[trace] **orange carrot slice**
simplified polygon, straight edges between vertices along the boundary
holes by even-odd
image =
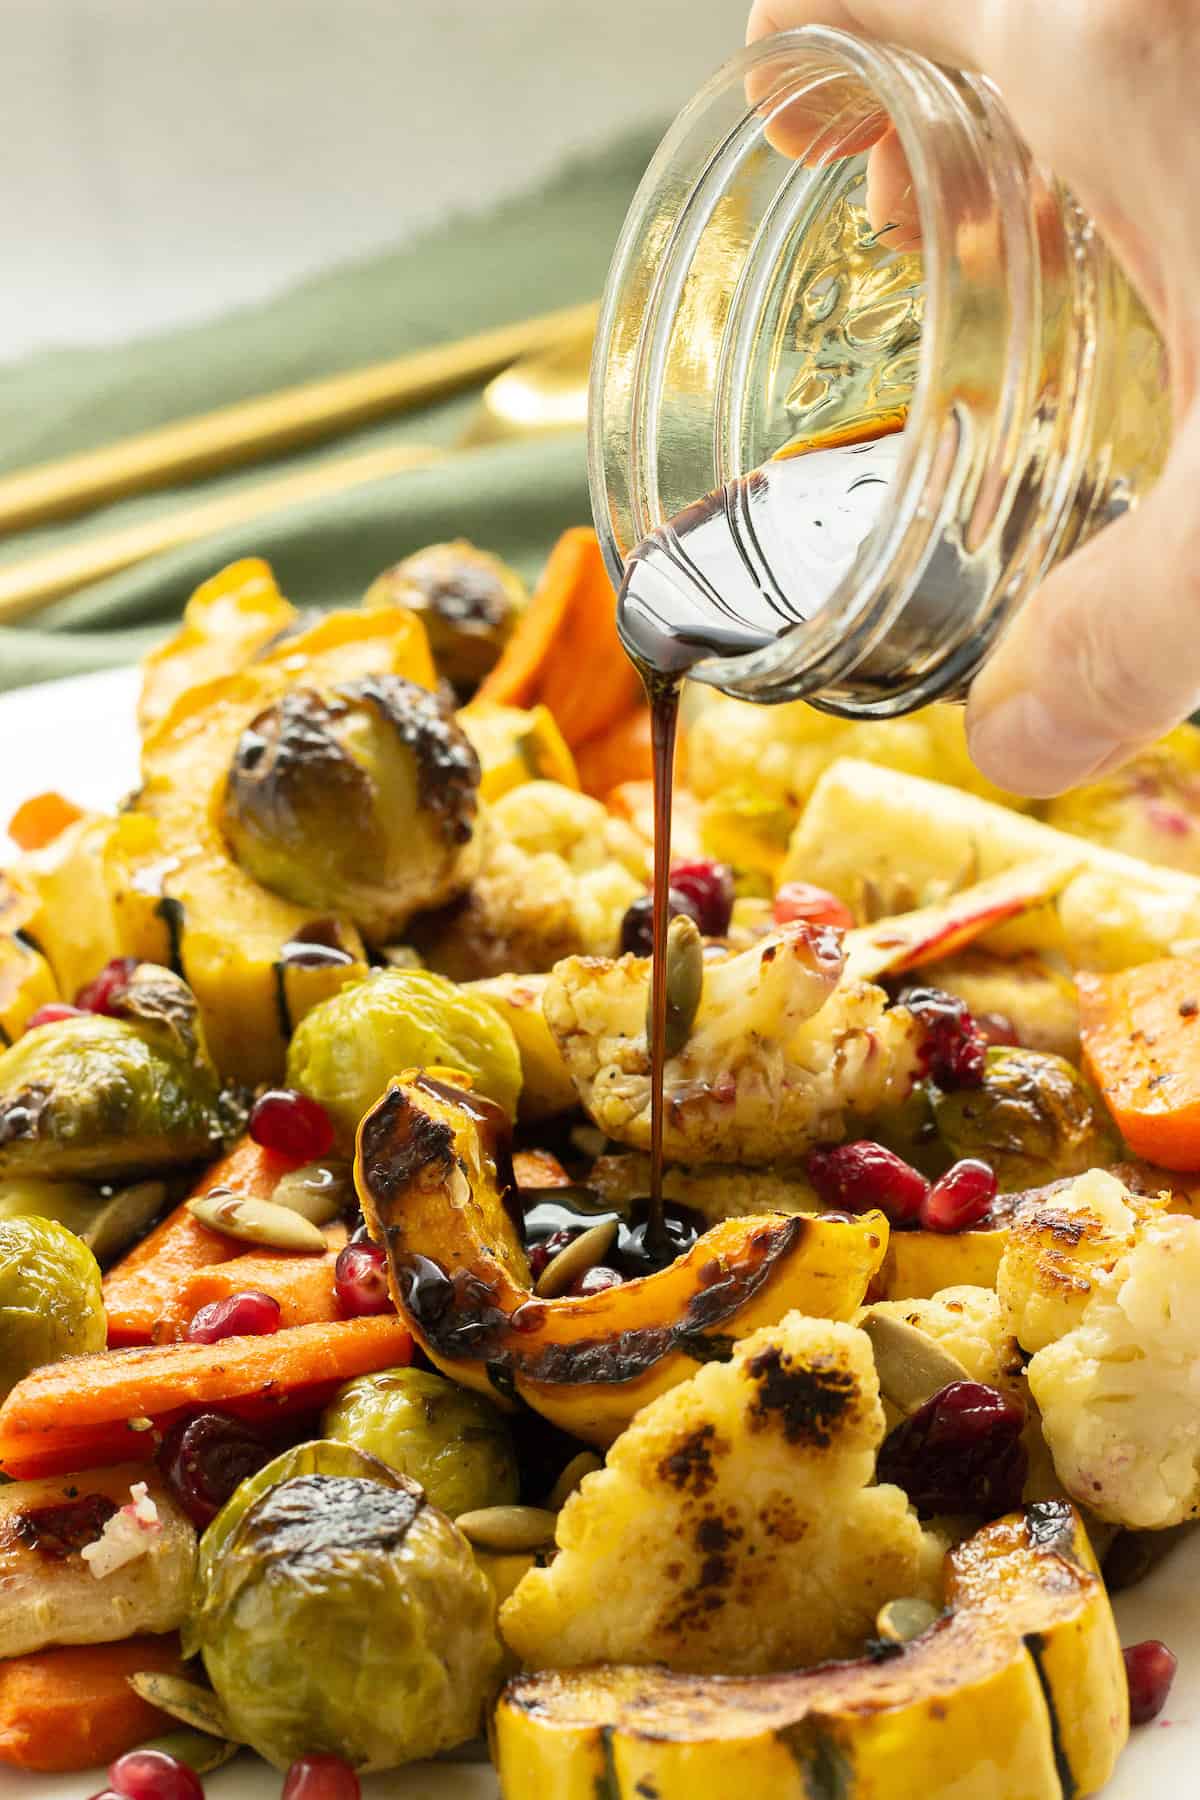
[[[117,1643],[53,1648],[0,1662],[0,1763],[39,1774],[84,1771],[107,1763],[147,1739],[178,1727],[175,1721],[139,1697],[129,1685],[129,1676],[144,1672],[180,1674],[185,1670],[177,1635],[133,1637]]]
[[[9,834],[23,851],[39,850],[52,841],[68,826],[83,816],[83,810],[56,791],[48,791],[31,797],[18,807],[9,824]]]
[[[19,1479],[128,1459],[145,1461],[154,1455],[160,1433],[185,1412],[209,1406],[261,1421],[320,1407],[338,1385],[357,1375],[408,1362],[412,1338],[400,1319],[389,1315],[296,1326],[265,1337],[233,1337],[211,1344],[185,1342],[118,1349],[42,1366],[20,1381],[0,1407],[0,1473]]]
[[[250,1290],[266,1293],[280,1303],[280,1328],[332,1321],[342,1318],[334,1288],[334,1270],[337,1256],[347,1239],[346,1227],[338,1225],[325,1231],[330,1247],[325,1257],[267,1250],[254,1251],[195,1271],[184,1283],[173,1306],[168,1328],[157,1341],[182,1340],[192,1317],[202,1307]]]
[[[1174,958],[1149,963],[1110,975],[1080,974],[1077,979],[1084,1060],[1131,1152],[1148,1161],[1175,1171],[1200,1171],[1200,958]]]

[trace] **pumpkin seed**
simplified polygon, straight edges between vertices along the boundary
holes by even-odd
[[[557,1512],[588,1474],[604,1468],[601,1459],[587,1450],[576,1455],[562,1470],[549,1495],[546,1504],[549,1510]]]
[[[543,1548],[554,1543],[556,1515],[547,1509],[518,1505],[499,1505],[467,1512],[458,1516],[455,1522],[470,1542],[485,1549],[503,1552],[513,1552]]]
[[[120,1189],[101,1205],[80,1235],[100,1264],[104,1265],[117,1257],[153,1223],[166,1203],[168,1187],[162,1180],[147,1180]]]
[[[934,1339],[906,1321],[872,1307],[860,1317],[859,1324],[871,1340],[881,1392],[904,1414],[913,1413],[932,1396],[950,1383],[970,1379],[968,1371],[957,1359]]]
[[[877,1637],[884,1641],[900,1644],[909,1642],[922,1634],[939,1616],[938,1609],[926,1600],[918,1597],[902,1597],[886,1603],[877,1614],[875,1625]]]
[[[219,1196],[209,1194],[187,1201],[187,1209],[200,1223],[217,1232],[234,1239],[280,1250],[323,1254],[327,1247],[325,1237],[318,1227],[296,1211],[274,1202],[232,1194]]]
[[[346,1210],[353,1193],[349,1164],[333,1161],[307,1164],[282,1176],[272,1192],[271,1202],[298,1214],[319,1228],[331,1224]]]
[[[233,1741],[233,1735],[223,1707],[215,1693],[200,1685],[172,1675],[158,1672],[145,1672],[129,1676],[130,1685],[139,1696],[160,1710],[177,1719],[194,1731],[213,1737]]]
[[[540,1298],[554,1298],[565,1294],[574,1281],[601,1262],[616,1239],[618,1232],[618,1222],[611,1219],[593,1226],[574,1239],[552,1258],[536,1281],[533,1292]]]
[[[689,916],[680,914],[669,922],[666,949],[666,1056],[677,1056],[688,1041],[699,1005],[703,984],[704,946],[698,927]],[[652,1037],[652,1021],[648,1006],[647,1021],[647,1041]]]
[[[194,1730],[183,1730],[159,1737],[139,1746],[139,1750],[162,1752],[189,1767],[198,1775],[202,1776],[222,1766],[238,1754],[241,1746],[235,1742],[213,1737]]]

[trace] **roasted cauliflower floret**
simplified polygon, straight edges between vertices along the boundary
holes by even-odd
[[[801,1167],[790,1169],[747,1168],[730,1165],[704,1164],[690,1167],[668,1167],[664,1170],[663,1191],[666,1198],[694,1210],[710,1223],[771,1212],[802,1213],[822,1211],[821,1200]],[[637,1152],[600,1156],[589,1170],[588,1185],[615,1207],[626,1208],[650,1191],[650,1160],[647,1154]]]
[[[744,951],[704,965],[702,989],[689,1037],[665,1068],[665,1153],[672,1162],[762,1163],[800,1157],[814,1144],[844,1137],[848,1120],[897,1104],[907,1096],[916,1074],[923,1031],[904,1006],[889,1008],[883,991],[869,982],[840,982],[844,959],[837,933],[799,923]],[[543,1008],[584,1106],[607,1136],[645,1150],[650,1140],[651,1088],[646,1026],[650,961],[628,955],[616,960],[572,958],[557,965],[546,987]]]
[[[397,938],[415,912],[444,904],[466,889],[480,863],[477,811],[480,765],[474,749],[442,699],[415,683],[387,673],[353,680],[325,693],[301,687],[289,691],[253,718],[236,745],[223,794],[221,824],[229,846],[240,865],[265,887],[297,903],[351,917],[371,943]]]
[[[1200,729],[1185,723],[1102,780],[1088,783],[1041,805],[1040,816],[1052,826],[1142,860],[1200,873]]]
[[[942,1541],[922,1528],[898,1487],[870,1485],[884,1424],[871,1348],[866,1335],[848,1326],[793,1314],[737,1345],[730,1363],[713,1364],[642,1410],[610,1450],[606,1469],[587,1476],[558,1517],[558,1554],[547,1568],[528,1573],[501,1611],[501,1628],[513,1651],[534,1669],[622,1661],[732,1674],[776,1670],[851,1652],[869,1635],[879,1605],[898,1595],[936,1596]]]
[[[1026,1352],[1035,1352],[1065,1335],[1079,1323],[1097,1279],[1112,1271],[1123,1254],[1132,1247],[1139,1225],[1162,1212],[1167,1196],[1146,1197],[1133,1194],[1113,1174],[1094,1169],[1078,1177],[1026,1195],[1014,1212],[996,1285],[1008,1326]]]
[[[1114,1177],[1096,1172],[1077,1180],[1067,1192],[1048,1201],[1037,1221],[1019,1220],[1000,1268],[999,1289],[1024,1348],[1035,1350],[1025,1372],[1058,1477],[1069,1494],[1102,1520],[1134,1529],[1161,1529],[1200,1516],[1200,1319],[1194,1301],[1200,1279],[1200,1220],[1162,1212],[1162,1201],[1145,1201],[1125,1191]]]
[[[959,1361],[970,1379],[992,1386],[1013,1397],[1023,1399],[1023,1365],[1015,1337],[1009,1329],[997,1294],[986,1287],[964,1285],[943,1289],[926,1299],[877,1302],[870,1308],[872,1314],[890,1317],[921,1331]]]
[[[618,944],[622,918],[629,904],[645,892],[650,867],[645,844],[629,825],[611,816],[599,802],[553,781],[523,783],[495,801],[489,812],[490,839],[484,865],[463,906],[418,935],[428,965],[460,981],[500,974],[546,972],[561,958],[576,955],[612,955]]]

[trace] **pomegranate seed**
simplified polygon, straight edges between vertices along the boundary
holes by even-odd
[[[128,1800],[204,1800],[204,1789],[198,1776],[189,1766],[164,1751],[144,1749],[132,1751],[118,1758],[109,1768],[108,1774],[111,1787]]]
[[[247,1424],[229,1415],[214,1411],[194,1414],[180,1421],[167,1432],[156,1458],[170,1489],[193,1522],[201,1527],[210,1523],[244,1478],[266,1465],[275,1452]]]
[[[262,1147],[303,1162],[314,1160],[328,1153],[334,1144],[334,1130],[328,1112],[315,1100],[292,1089],[272,1089],[263,1094],[255,1103],[249,1116],[248,1129],[250,1137]]]
[[[113,1003],[117,994],[126,987],[137,966],[137,959],[132,957],[118,957],[109,961],[92,981],[81,987],[76,996],[76,1006],[82,1010],[111,1015],[114,1010]]]
[[[894,1225],[915,1221],[930,1189],[926,1178],[894,1152],[871,1140],[861,1140],[826,1150],[812,1151],[807,1160],[807,1172],[824,1206],[853,1213],[879,1208]]]
[[[340,1309],[345,1317],[369,1316],[391,1312],[392,1304],[388,1286],[386,1253],[381,1246],[369,1242],[344,1246],[335,1263],[334,1284]]]
[[[969,1381],[959,1381],[944,1387],[890,1433],[879,1451],[877,1480],[901,1487],[923,1518],[942,1513],[975,1513],[991,1518],[1020,1505],[1027,1470],[1027,1451],[1021,1439],[1024,1411],[992,1387]]]
[[[983,1221],[989,1214],[998,1192],[996,1178],[990,1167],[980,1160],[967,1158],[956,1162],[929,1190],[920,1206],[920,1224],[927,1230],[945,1233],[960,1232]]]
[[[621,927],[620,952],[649,957],[653,949],[653,897],[648,894],[632,902],[624,916]],[[668,909],[671,918],[681,915],[689,916],[700,927],[698,909],[690,896],[672,887],[669,892]]]
[[[1013,1021],[1005,1014],[998,1012],[986,1012],[975,1015],[975,1024],[986,1040],[989,1046],[1012,1047],[1019,1047],[1021,1043],[1020,1035]]]
[[[576,1279],[568,1291],[572,1296],[585,1296],[605,1291],[623,1283],[623,1277],[617,1270],[606,1265],[597,1264]]]
[[[280,1304],[274,1297],[257,1290],[247,1290],[201,1307],[191,1319],[186,1335],[189,1342],[214,1343],[231,1336],[272,1334],[280,1328]]]
[[[335,1755],[323,1754],[302,1757],[291,1764],[284,1781],[281,1800],[360,1800],[360,1779],[350,1765]]]
[[[1140,1725],[1150,1722],[1162,1711],[1168,1697],[1177,1668],[1177,1657],[1161,1640],[1147,1640],[1123,1650],[1129,1693],[1131,1725]]]
[[[936,988],[911,988],[901,992],[900,1000],[917,1018],[928,1034],[921,1051],[925,1072],[945,1091],[982,1085],[986,1064],[987,1040],[962,1000]]]
[[[704,936],[723,937],[729,929],[734,899],[734,884],[732,872],[727,866],[709,859],[676,864],[671,870],[671,885],[673,890],[686,896],[695,906],[698,926]]]
[[[28,1020],[25,1027],[27,1031],[48,1024],[60,1022],[72,1018],[86,1016],[86,1009],[65,1003],[46,1003],[35,1011]]]
[[[834,894],[816,885],[801,881],[784,883],[776,894],[773,912],[775,924],[784,924],[801,920],[845,930],[853,928],[855,921],[850,909]]]

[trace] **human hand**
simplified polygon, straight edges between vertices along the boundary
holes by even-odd
[[[822,24],[893,42],[950,65],[982,71],[997,83],[1019,129],[1039,159],[1065,181],[1096,222],[1157,322],[1169,353],[1175,434],[1165,471],[1140,505],[1063,561],[1029,601],[973,685],[967,719],[972,754],[983,771],[1007,789],[1046,796],[1109,771],[1200,706],[1200,245],[1196,197],[1200,189],[1200,0],[892,0],[753,0],[747,41],[798,25]]]

